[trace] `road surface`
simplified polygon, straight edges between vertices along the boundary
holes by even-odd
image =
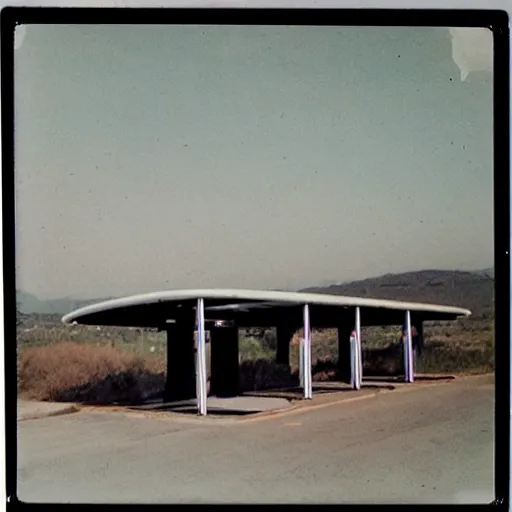
[[[445,384],[404,388],[361,400],[271,417],[227,422],[215,418],[174,420],[150,418],[119,412],[80,412],[63,416],[20,422],[18,438],[18,498],[24,501],[99,503],[362,503],[488,503],[494,498],[493,479],[493,444],[494,384],[491,376],[454,380]]]

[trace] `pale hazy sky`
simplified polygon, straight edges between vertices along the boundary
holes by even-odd
[[[17,287],[42,297],[101,297],[177,288],[204,287],[272,288],[291,289],[424,268],[477,269],[493,265],[492,47],[480,53],[472,74],[459,67],[465,56],[453,45],[448,28],[105,26],[29,26],[18,41],[15,57],[15,111],[17,243]],[[477,49],[493,44],[486,38]]]

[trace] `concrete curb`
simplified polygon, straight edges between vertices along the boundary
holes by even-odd
[[[489,373],[477,374],[469,374],[465,375],[465,374],[455,376],[455,379],[452,380],[470,380],[474,379],[475,380],[481,378],[486,378],[493,377],[494,379],[495,373],[493,372],[487,372]]]
[[[210,416],[202,417],[197,415],[183,416],[178,412],[162,411],[145,411],[132,409],[124,407],[108,408],[95,407],[89,408],[86,406],[81,410],[95,412],[109,412],[114,411],[123,413],[133,417],[158,419],[161,420],[176,420],[184,422],[197,424],[205,420],[211,420],[217,424],[232,425],[243,424],[265,420],[312,410],[319,409],[338,404],[352,402],[374,397],[382,390],[379,389],[363,395],[341,398],[323,403],[319,404],[304,404],[304,402],[299,402],[288,407],[266,411],[251,413],[248,417],[234,418],[215,417]]]
[[[435,381],[416,381],[411,384],[403,384],[392,390],[384,389],[380,390],[386,393],[391,392],[396,392],[401,393],[417,391],[422,389],[448,385],[456,382],[475,381],[486,379],[490,377],[494,377],[494,373],[488,373],[484,374],[464,375],[456,375],[452,377],[444,379],[440,379]]]
[[[256,413],[247,419],[241,419],[237,420],[237,423],[247,423],[289,415],[303,412],[307,412],[335,405],[357,401],[375,397],[379,394],[380,390],[363,395],[339,399],[320,404],[304,405],[300,403],[290,407],[271,411],[265,411],[260,413]]]
[[[25,421],[32,420],[41,419],[49,417],[58,416],[72,413],[80,411],[80,407],[76,405],[71,405],[57,410],[45,412],[41,411],[41,412],[28,413],[22,414],[18,416],[17,421]]]

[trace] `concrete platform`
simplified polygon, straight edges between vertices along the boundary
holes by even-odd
[[[17,420],[20,421],[36,419],[79,411],[79,407],[72,403],[62,403],[46,402],[23,400],[19,399],[17,402]]]
[[[273,397],[251,396],[243,396],[224,398],[212,396],[207,398],[207,403],[208,415],[230,415],[237,416],[285,409],[292,406],[291,401],[285,398]],[[160,401],[136,406],[131,406],[130,409],[142,411],[152,411],[165,412],[163,411],[197,414],[197,404],[195,399],[185,401],[166,403]]]

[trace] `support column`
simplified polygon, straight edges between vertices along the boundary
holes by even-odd
[[[411,314],[409,310],[406,313],[405,329],[404,352],[405,379],[406,382],[410,383],[414,382],[414,363],[413,356],[412,337],[411,318]]]
[[[195,324],[195,312],[191,308],[178,317],[175,324],[168,324],[167,329],[167,372],[164,393],[164,401],[169,402],[193,399],[196,395],[195,358],[194,338]]]
[[[289,367],[290,365],[290,347],[291,341],[296,331],[296,327],[290,323],[281,323],[276,326],[276,340],[277,344],[276,359],[276,363],[285,365]]]
[[[205,320],[204,313],[204,299],[200,298],[197,301],[197,307],[196,311],[197,315],[197,352],[196,375],[196,391],[198,414],[204,416],[207,414],[207,379],[206,356]]]
[[[343,382],[350,383],[351,379],[351,358],[350,337],[353,330],[353,322],[345,321],[344,323],[340,323],[337,328],[338,332],[338,378]]]
[[[305,386],[304,379],[304,370],[305,366],[304,353],[305,340],[302,336],[299,341],[299,386],[303,388],[303,390]]]
[[[414,325],[416,329],[417,335],[415,339],[413,339],[413,349],[417,356],[421,356],[424,346],[424,326],[423,321],[419,319],[415,319]]]
[[[311,337],[310,314],[309,304],[304,305],[304,348],[303,361],[304,365],[303,369],[304,383],[304,399],[312,399],[312,379],[311,356]]]
[[[355,338],[353,360],[354,373],[353,378],[354,384],[354,388],[358,390],[362,387],[362,354],[361,333],[361,329],[360,308],[356,306],[355,315]]]
[[[221,397],[229,397],[236,396],[240,393],[239,382],[239,348],[238,327],[213,327],[210,333],[211,355],[211,394]]]

